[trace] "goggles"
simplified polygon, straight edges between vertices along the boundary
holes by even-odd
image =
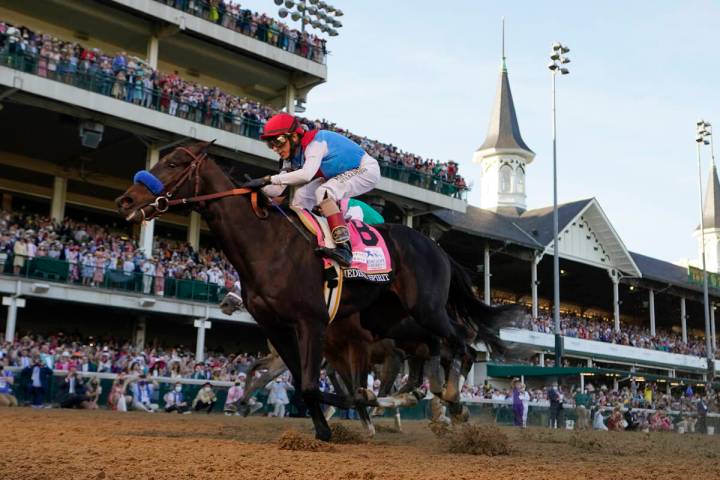
[[[269,146],[268,147],[274,150],[280,148],[288,141],[288,137],[285,135],[279,135],[279,136],[267,139],[265,143]]]

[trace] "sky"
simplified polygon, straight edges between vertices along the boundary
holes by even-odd
[[[440,2],[424,1],[335,0],[330,2],[344,11],[340,36],[329,38],[328,82],[310,91],[305,117],[326,118],[356,133],[390,143],[427,158],[458,161],[461,174],[479,186],[479,166],[472,163],[473,153],[485,138],[498,79],[501,54],[501,17],[505,17],[507,66],[522,136],[537,156],[527,170],[526,188],[528,209],[552,204],[551,76],[547,67],[552,43],[558,41],[570,47],[570,75],[558,78],[558,194],[560,203],[594,196],[598,201],[628,249],[669,261],[697,257],[697,244],[692,235],[700,216],[695,124],[698,119],[720,122],[720,100],[717,26],[720,19],[720,3],[709,1],[608,1],[600,2],[509,0],[497,1],[459,0]],[[271,0],[245,0],[243,5],[275,15],[278,9]],[[710,165],[710,149],[702,151],[703,190]],[[469,195],[471,204],[479,205],[479,187]]]

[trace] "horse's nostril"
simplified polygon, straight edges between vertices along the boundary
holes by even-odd
[[[131,207],[134,202],[133,199],[129,196],[125,195],[117,198],[116,203],[118,207],[126,209]]]

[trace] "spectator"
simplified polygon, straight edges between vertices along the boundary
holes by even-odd
[[[85,395],[85,388],[83,378],[77,374],[76,366],[70,367],[68,372],[61,387],[60,400],[60,408],[76,408],[81,407],[82,403],[90,400],[88,396]]]
[[[285,415],[285,405],[289,404],[288,390],[294,390],[294,387],[282,377],[278,377],[272,382],[267,385],[265,389],[269,390],[268,404],[273,405],[273,412],[268,415],[283,418]]]
[[[514,379],[512,383],[512,404],[514,416],[514,425],[522,427],[523,425],[523,414],[524,408],[522,400],[520,396],[521,388],[521,383],[519,379]]]
[[[605,425],[605,421],[603,416],[599,408],[595,408],[593,416],[593,430],[600,430],[607,431],[608,427]]]
[[[34,360],[33,365],[28,367],[23,370],[21,375],[29,380],[29,392],[32,398],[32,408],[42,408],[45,394],[48,390],[49,384],[49,380],[52,374],[52,370],[46,366],[45,362],[38,357]]]
[[[16,398],[13,394],[14,376],[12,371],[6,369],[5,361],[0,359],[0,407],[17,406],[18,402]]]
[[[132,384],[132,403],[133,409],[150,413],[154,413],[158,408],[158,404],[152,402],[154,392],[157,387],[156,381],[148,382],[145,374],[141,374],[138,380]]]
[[[591,399],[586,390],[578,390],[574,397],[577,422],[574,429],[581,430],[588,430],[590,426],[589,410]]]
[[[108,398],[108,404],[112,410],[123,412],[127,412],[127,405],[132,403],[132,396],[127,394],[127,390],[129,382],[124,373],[121,372],[113,382],[112,388]]]
[[[527,427],[527,419],[529,408],[530,396],[526,389],[526,385],[522,382],[520,386],[521,387],[520,392],[520,399],[522,403],[523,410],[522,415],[522,427],[525,428]]]
[[[211,382],[205,382],[203,386],[198,392],[193,402],[193,410],[198,411],[205,410],[209,414],[217,401],[217,397],[212,388]]]
[[[102,388],[99,379],[95,377],[88,382],[85,392],[86,398],[88,399],[81,404],[81,408],[93,410],[98,409],[98,401],[102,392]]]
[[[563,401],[563,397],[562,392],[559,388],[557,382],[553,382],[552,388],[548,391],[548,398],[550,402],[550,428],[558,429],[558,425],[561,420],[561,413]]]
[[[164,396],[165,407],[165,411],[169,413],[174,411],[180,414],[191,413],[182,391],[182,385],[180,382],[176,382],[172,391],[167,392]]]
[[[707,403],[704,398],[700,396],[697,401],[697,424],[696,428],[699,433],[707,433],[707,419],[708,407]]]
[[[142,262],[142,268],[143,278],[142,282],[143,286],[143,294],[150,294],[153,279],[156,271],[155,267],[156,257],[151,258]]]
[[[28,236],[25,236],[14,243],[13,252],[13,266],[14,274],[18,275],[22,269],[24,267],[28,252],[27,247],[28,240]]]

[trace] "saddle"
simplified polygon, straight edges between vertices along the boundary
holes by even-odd
[[[390,275],[392,271],[392,262],[384,238],[375,228],[358,220],[349,220],[347,224],[350,237],[350,242],[353,259],[350,267],[341,269],[345,279],[365,280],[374,283],[386,283],[390,281]],[[298,216],[301,222],[316,239],[318,243],[318,248],[336,248],[326,219],[306,209],[290,207]],[[335,262],[329,259],[324,258],[326,269]]]
[[[383,238],[376,229],[357,220],[351,220],[347,222],[350,237],[351,249],[353,256],[353,260],[350,268],[343,268],[336,262],[323,256],[325,272],[324,295],[330,321],[332,322],[339,308],[344,280],[362,280],[379,284],[388,283],[392,272],[390,256]],[[316,238],[318,249],[329,248],[336,248],[326,219],[309,210],[296,207],[290,207],[298,217],[302,225]]]

